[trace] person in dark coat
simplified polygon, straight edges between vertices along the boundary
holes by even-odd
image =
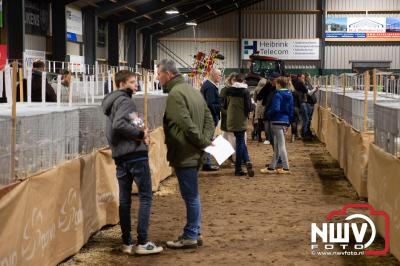
[[[45,69],[45,64],[41,61],[37,61],[33,63],[33,67],[31,83],[31,102],[42,102],[42,74]],[[57,97],[55,91],[46,78],[45,85],[45,102],[57,102]],[[28,97],[27,92],[27,80],[23,78],[23,101],[26,102]],[[16,90],[17,93],[16,98],[17,102],[20,101],[20,84],[18,84]]]
[[[302,125],[301,134],[302,138],[308,138],[310,135],[309,128],[310,118],[310,108],[308,103],[307,102],[307,96],[309,91],[308,90],[305,83],[305,75],[303,74],[299,74],[292,82],[297,94],[299,103],[300,103],[300,113],[302,121]]]
[[[217,84],[219,84],[221,80],[222,76],[221,75],[221,71],[217,69],[212,69],[210,73],[209,79],[204,82],[201,88],[201,92],[203,96],[212,115],[215,128],[217,126],[221,117],[221,109],[218,89]],[[206,157],[206,161],[203,167],[203,171],[216,171],[220,168],[217,166],[211,166],[211,155],[207,153]]]

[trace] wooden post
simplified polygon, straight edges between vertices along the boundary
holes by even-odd
[[[330,98],[331,96],[330,100],[331,98],[330,104],[330,108],[332,108],[333,89],[334,85],[334,76],[332,73],[330,80],[330,85],[331,83],[330,88]]]
[[[346,89],[346,82],[347,84],[346,74],[343,74],[343,79],[342,84],[343,88],[342,103],[341,109],[340,112],[340,118],[344,118],[344,111],[343,113],[344,108],[344,104]]]
[[[365,132],[367,131],[367,127],[368,103],[368,95],[370,87],[370,75],[368,71],[367,70],[364,74],[364,91],[365,95],[364,102],[364,109],[363,126],[363,132]]]
[[[20,102],[24,102],[24,93],[23,88],[24,90],[23,81],[23,68],[19,68],[19,86]]]
[[[12,97],[12,122],[11,143],[11,177],[14,181],[16,177],[15,168],[16,145],[16,97],[17,93],[16,86],[17,80],[18,64],[15,60],[12,64],[12,92],[13,90]]]
[[[377,70],[375,69],[373,69],[373,99],[375,105],[377,98]]]
[[[146,128],[148,128],[148,82],[147,84],[148,76],[148,71],[146,70],[144,70],[143,80],[144,86],[144,123]]]
[[[115,68],[112,68],[112,78],[113,86],[111,90],[112,91],[116,90],[117,86],[116,88],[115,77],[116,72],[115,74]]]

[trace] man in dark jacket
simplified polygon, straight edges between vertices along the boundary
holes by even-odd
[[[310,112],[310,108],[308,103],[307,102],[307,96],[309,91],[308,90],[305,84],[305,78],[304,74],[299,74],[297,78],[293,80],[293,85],[296,91],[297,91],[297,95],[299,98],[298,100],[300,104],[300,113],[302,120],[302,125],[301,134],[302,138],[306,138],[310,136],[309,128],[310,118],[309,119]]]
[[[115,161],[117,177],[119,186],[119,212],[123,243],[122,252],[129,254],[133,253],[133,248],[131,236],[131,194],[133,180],[138,188],[140,204],[138,214],[138,223],[137,227],[138,239],[135,252],[142,255],[158,253],[162,251],[162,247],[158,247],[147,239],[151,205],[152,201],[152,188],[148,157],[149,134],[138,115],[135,103],[131,98],[137,87],[134,73],[124,70],[117,73],[115,78],[115,82],[118,89],[112,92],[105,97],[102,103],[104,114],[108,117],[107,124],[107,138],[112,151],[112,156]]]
[[[220,105],[219,94],[217,85],[221,80],[221,71],[217,69],[212,69],[210,73],[210,77],[203,84],[201,88],[201,92],[213,117],[215,127],[217,126],[220,119],[221,106]],[[220,167],[211,165],[211,155],[207,154],[206,157],[206,162],[203,166],[203,171],[216,171]]]
[[[187,213],[187,223],[184,229],[183,235],[179,237],[176,241],[167,241],[167,247],[176,249],[185,248],[194,248],[202,244],[201,233],[201,209],[200,198],[198,188],[198,175],[199,167],[201,166],[205,148],[210,145],[215,130],[214,123],[211,113],[200,92],[189,85],[185,81],[178,71],[174,62],[169,60],[162,60],[157,67],[158,79],[164,90],[168,95],[164,119],[164,130],[168,152],[167,153],[167,158],[171,165],[175,170],[177,176],[182,197],[186,203]]]
[[[31,83],[31,102],[42,102],[42,74],[45,70],[45,66],[44,62],[40,61],[36,61],[33,63],[33,67]],[[57,102],[57,97],[52,86],[50,84],[46,78],[45,85],[45,102]],[[23,78],[23,91],[24,99],[21,101],[27,102],[27,80]],[[16,100],[20,102],[20,92],[19,94],[20,86],[18,83],[16,91],[17,91]]]
[[[268,132],[269,141],[272,146],[273,144],[273,136],[271,128],[270,122],[266,113],[272,101],[272,99],[276,91],[275,80],[276,78],[280,77],[280,73],[272,73],[272,75],[267,79],[269,79],[267,83],[257,96],[257,101],[262,101],[262,105],[265,107],[264,118],[264,127],[266,132]]]

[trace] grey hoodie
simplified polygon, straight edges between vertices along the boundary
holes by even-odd
[[[125,160],[131,160],[140,157],[147,157],[148,148],[143,141],[144,133],[142,130],[136,127],[131,123],[130,114],[138,111],[132,97],[132,91],[129,89],[124,89],[122,90],[116,90],[109,94],[103,99],[102,106],[104,114],[108,117],[106,133],[107,138],[112,151],[112,156],[117,162]]]

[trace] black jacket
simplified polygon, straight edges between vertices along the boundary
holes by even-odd
[[[298,79],[296,78],[295,80],[294,78],[292,82],[294,87],[297,92],[298,100],[300,104],[303,103],[307,102],[308,89],[307,88],[305,84]]]
[[[41,72],[35,71],[34,70],[32,74],[31,87],[31,101],[34,102],[41,102],[42,100],[42,76]],[[46,81],[46,86],[45,84],[46,89],[45,94],[46,92],[46,102],[55,102],[57,101],[57,97],[52,86],[49,84],[47,80]],[[23,78],[23,91],[24,97],[23,101],[27,103],[27,80]],[[20,101],[20,84],[18,84],[16,90],[16,102]],[[6,103],[6,99],[4,96],[4,100]],[[4,90],[5,92],[5,88],[4,86]]]
[[[147,156],[148,152],[148,148],[143,141],[144,135],[144,131],[134,126],[131,122],[130,114],[138,111],[132,97],[132,92],[129,88],[124,90],[116,90],[110,93],[103,99],[102,106],[104,114],[108,117],[107,122],[106,136],[112,151],[112,156],[117,162],[124,160],[134,159],[137,157]]]
[[[259,93],[257,96],[257,100],[260,101],[262,101],[262,105],[265,106],[264,116],[264,120],[268,120],[267,110],[270,108],[272,101],[274,95],[276,91],[276,87],[273,86],[271,82],[268,82],[264,87]]]
[[[211,112],[215,124],[217,124],[220,119],[221,106],[220,105],[218,89],[211,81],[207,80],[203,83],[203,84],[201,88],[201,92],[207,104],[207,105]]]

